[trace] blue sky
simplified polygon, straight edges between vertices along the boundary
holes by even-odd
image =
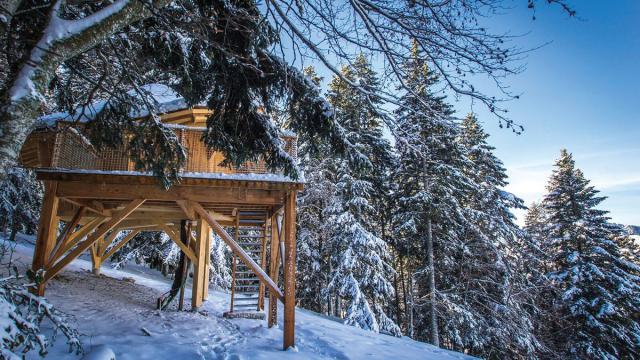
[[[557,8],[540,4],[535,21],[531,20],[532,13],[520,4],[525,1],[513,0],[514,8],[505,15],[492,18],[490,25],[497,29],[526,35],[514,41],[518,46],[527,48],[552,42],[528,55],[524,72],[511,78],[508,83],[513,91],[522,94],[520,99],[508,102],[509,117],[526,127],[523,135],[516,135],[508,130],[498,128],[496,119],[480,105],[470,106],[468,101],[462,100],[455,104],[461,115],[474,109],[492,136],[491,141],[507,168],[511,183],[507,189],[524,199],[527,204],[542,197],[545,192],[545,184],[560,149],[564,147],[574,154],[577,165],[602,193],[609,197],[600,207],[610,211],[613,221],[628,224],[640,224],[640,112],[638,108],[640,104],[640,0],[597,1],[573,1],[578,14],[578,18],[569,18]]]
[[[640,0],[569,0],[577,13],[577,17],[570,17],[557,6],[548,6],[544,0],[538,1],[535,21],[526,0],[504,0],[506,7],[500,14],[486,18],[486,27],[492,32],[519,35],[511,44],[524,49],[531,49],[546,45],[533,51],[520,63],[526,67],[523,72],[508,79],[505,83],[521,98],[502,105],[509,110],[508,117],[526,128],[521,136],[498,126],[498,119],[481,104],[471,105],[470,99],[450,99],[461,117],[472,111],[476,113],[487,131],[492,135],[490,141],[505,164],[510,180],[507,190],[524,199],[526,204],[541,200],[546,191],[545,187],[561,148],[565,148],[572,152],[577,165],[607,199],[601,205],[602,209],[609,210],[612,220],[619,223],[640,225],[640,95]],[[491,95],[500,95],[488,79],[478,79],[473,85]],[[333,75],[317,62],[316,67],[326,84]],[[517,218],[521,221],[525,211],[516,211]]]

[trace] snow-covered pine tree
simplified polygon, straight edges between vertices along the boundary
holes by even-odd
[[[327,221],[327,210],[332,203],[337,202],[336,180],[334,168],[335,160],[329,157],[311,155],[307,153],[302,157],[301,166],[304,170],[307,185],[302,193],[298,198],[298,214],[297,265],[298,271],[297,282],[301,285],[296,287],[298,301],[305,308],[329,315],[330,307],[328,297],[322,294],[329,281],[330,269],[330,240],[331,229]]]
[[[548,236],[553,268],[549,276],[561,294],[555,301],[558,312],[571,329],[558,327],[563,330],[556,333],[559,338],[559,349],[565,358],[598,359],[637,358],[640,354],[640,326],[637,315],[640,311],[640,282],[638,276],[633,274],[639,266],[624,259],[616,242],[611,239],[619,234],[620,228],[609,223],[606,211],[597,208],[604,199],[577,168],[571,154],[563,148],[547,185],[548,193],[542,201],[548,220],[546,229]]]
[[[7,177],[0,184],[0,228],[10,232],[9,239],[13,241],[18,231],[28,234],[32,234],[36,231],[38,224],[41,202],[43,194],[43,188],[41,183],[35,179],[35,175],[32,171],[19,167],[12,167],[7,170]]]
[[[533,202],[529,207],[524,219],[524,227],[525,235],[521,241],[523,257],[518,270],[527,277],[528,281],[531,285],[530,290],[522,293],[529,300],[525,309],[533,321],[533,333],[540,344],[537,354],[544,358],[556,358],[560,357],[556,350],[557,339],[556,335],[558,318],[553,305],[554,299],[558,297],[558,291],[552,285],[547,275],[550,270],[551,263],[548,251],[548,240],[546,231],[547,221],[545,210],[541,202]]]
[[[399,272],[411,273],[404,279],[408,334],[414,338],[457,350],[488,357],[521,356],[531,353],[536,341],[531,335],[529,319],[520,313],[521,305],[511,292],[516,288],[524,289],[516,276],[514,262],[518,259],[508,251],[514,248],[520,232],[514,223],[510,208],[521,206],[521,201],[500,189],[506,184],[505,170],[486,141],[487,136],[478,125],[474,118],[469,117],[463,127],[452,118],[452,111],[444,96],[437,94],[438,78],[428,71],[427,65],[416,49],[414,56],[404,66],[411,68],[411,76],[404,81],[413,89],[402,97],[403,104],[396,113],[398,126],[394,129],[399,165],[394,174],[398,187],[397,196],[399,200],[395,230],[398,240],[396,250],[406,261],[401,261]]]
[[[375,215],[371,203],[381,187],[375,188],[373,182],[382,183],[387,167],[384,159],[390,159],[390,145],[382,136],[382,126],[377,101],[365,95],[336,76],[331,83],[328,99],[334,109],[336,122],[353,150],[335,158],[326,155],[331,152],[331,144],[303,150],[302,162],[307,176],[307,189],[300,199],[300,265],[310,270],[301,281],[310,286],[301,294],[307,303],[314,304],[315,309],[346,318],[346,323],[366,329],[400,335],[399,329],[385,313],[394,292],[389,280],[393,273],[392,267],[388,265],[388,248],[376,233],[373,219]],[[342,75],[349,80],[370,91],[375,91],[379,85],[376,74],[372,71],[366,58],[358,56],[352,65],[342,68]],[[326,302],[319,303],[318,294],[322,294]]]
[[[527,212],[524,219],[524,230],[531,236],[537,239],[540,241],[545,238],[545,234],[546,220],[545,211],[543,205],[539,202],[533,202],[528,208]]]
[[[453,329],[449,326],[458,322],[455,315],[445,313],[445,309],[459,309],[447,295],[438,292],[438,288],[449,286],[450,280],[441,269],[454,269],[460,260],[451,256],[463,247],[460,236],[465,223],[463,207],[458,200],[461,194],[468,193],[473,186],[471,181],[461,170],[465,161],[464,150],[456,140],[460,130],[451,118],[453,111],[445,101],[445,97],[434,93],[438,78],[429,71],[416,46],[413,55],[404,65],[410,75],[405,81],[411,90],[401,97],[402,105],[396,112],[397,126],[394,130],[399,163],[393,175],[398,186],[399,207],[395,219],[396,250],[400,258],[401,274],[407,273],[403,278],[407,333],[410,337],[438,345],[440,341],[440,331],[443,324],[448,327],[443,335],[448,341],[449,335],[458,333],[455,325]],[[444,323],[444,316],[453,320]]]
[[[358,179],[351,174],[346,160],[338,170],[338,180],[336,184],[337,196],[327,210],[330,236],[333,269],[327,289],[327,294],[336,293],[339,308],[342,299],[346,300],[348,306],[344,313],[345,323],[369,330],[389,333],[400,336],[400,329],[385,315],[383,306],[390,302],[394,290],[389,280],[393,272],[392,267],[386,262],[387,250],[386,243],[366,227],[366,212],[371,210],[368,199],[371,192],[371,184],[365,180]]]
[[[640,265],[640,240],[637,240],[626,231],[624,231],[620,234],[614,237],[614,239],[618,245],[621,251],[622,256],[629,261],[633,262],[636,264]]]
[[[329,239],[330,230],[326,220],[326,210],[333,201],[336,195],[335,161],[333,157],[325,155],[331,152],[330,145],[326,142],[317,142],[303,136],[300,140],[298,150],[299,165],[304,172],[307,185],[302,193],[298,196],[297,245],[297,277],[296,296],[301,306],[307,309],[329,315],[330,311],[329,298],[322,295],[329,281],[330,267]],[[322,80],[317,74],[313,67],[308,67],[303,70],[309,82],[318,87]],[[329,110],[331,105],[327,104]]]
[[[468,114],[462,121],[460,135],[458,139],[465,151],[470,163],[461,170],[475,183],[474,191],[465,198],[460,200],[474,225],[465,230],[465,247],[474,255],[468,256],[458,265],[467,278],[467,286],[477,289],[474,301],[469,303],[474,309],[476,316],[483,316],[487,326],[481,326],[484,335],[479,335],[483,355],[490,353],[494,356],[531,356],[540,345],[532,334],[533,324],[524,307],[531,301],[528,290],[536,286],[523,270],[534,254],[525,252],[523,242],[528,241],[524,232],[516,225],[512,209],[524,209],[522,200],[504,190],[507,183],[507,174],[502,162],[494,154],[495,148],[488,144],[489,135],[484,131],[474,114]],[[474,306],[473,302],[485,304],[485,309]],[[476,329],[468,329],[472,334]],[[501,354],[492,349],[500,349]]]
[[[231,284],[231,274],[230,270],[231,266],[231,257],[229,248],[219,236],[214,232],[212,232],[211,239],[212,239],[210,260],[211,267],[209,281],[215,287],[222,290],[226,290],[230,288]]]

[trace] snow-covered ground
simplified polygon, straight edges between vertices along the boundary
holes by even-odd
[[[81,334],[85,352],[93,355],[108,353],[110,348],[118,359],[283,359],[287,358],[308,359],[472,359],[464,355],[439,349],[425,343],[365,331],[330,320],[301,309],[296,309],[296,350],[282,352],[282,327],[267,328],[266,321],[241,319],[227,320],[221,314],[228,309],[229,294],[210,290],[210,296],[203,308],[208,314],[170,311],[160,312],[155,309],[156,298],[170,288],[170,281],[154,271],[138,266],[129,266],[121,270],[113,270],[105,263],[100,277],[90,273],[91,262],[79,258],[47,285],[47,297],[57,308],[70,315]],[[50,350],[47,359],[73,359],[78,357],[68,353],[64,341],[61,337]],[[25,267],[30,264],[32,247],[20,244],[16,246],[15,259]],[[38,359],[38,355],[34,352],[29,358]],[[282,324],[281,309],[278,323]],[[143,328],[152,335],[145,335]],[[190,304],[190,300],[185,300],[185,304]]]

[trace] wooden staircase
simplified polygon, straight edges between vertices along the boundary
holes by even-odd
[[[234,254],[232,262],[232,276],[230,310],[223,315],[229,318],[244,318],[265,319],[264,304],[265,288],[255,273]],[[271,227],[268,221],[268,214],[264,212],[241,211],[237,213],[233,234],[235,240],[246,253],[259,265],[266,271],[267,241],[271,235]]]

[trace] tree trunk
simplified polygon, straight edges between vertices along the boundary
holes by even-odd
[[[181,251],[178,265],[175,269],[173,282],[170,290],[167,296],[163,299],[159,300],[159,309],[164,310],[166,309],[184,287],[186,283],[187,276],[188,260],[184,252]],[[189,238],[187,235],[187,228],[186,221],[182,220],[181,223],[180,239],[184,244],[188,246]],[[179,306],[180,311],[183,306]]]
[[[402,286],[403,298],[404,309],[405,315],[405,329],[409,330],[409,324],[408,319],[409,321],[408,312],[408,303],[406,287],[406,281],[404,265],[404,257],[400,255],[399,263],[400,261],[400,282]]]
[[[15,226],[12,226],[11,232],[9,237],[9,241],[14,242],[15,242],[16,236],[18,231],[18,227],[14,225]]]
[[[427,256],[429,275],[430,308],[431,328],[431,343],[435,346],[439,346],[439,339],[436,308],[436,299],[435,295],[436,290],[435,281],[433,249],[432,222],[430,216],[427,220]]]
[[[395,271],[393,276],[395,296],[395,306],[396,324],[401,327],[401,318],[400,297],[400,293],[399,284],[398,273],[399,272]],[[394,254],[394,266],[397,271],[399,269],[398,264],[397,258],[397,254]]]
[[[408,299],[407,310],[408,334],[411,339],[414,339],[414,309],[413,286],[413,274],[407,279],[409,279],[408,290]]]

